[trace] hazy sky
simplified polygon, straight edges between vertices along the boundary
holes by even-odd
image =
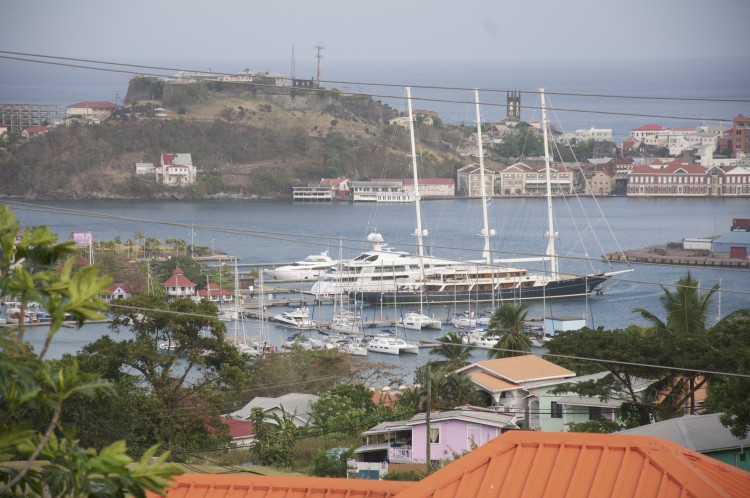
[[[313,66],[316,44],[323,43],[325,61],[472,60],[616,59],[705,57],[717,55],[750,56],[750,0],[511,0],[374,0],[369,2],[350,0],[291,1],[201,0],[131,0],[125,3],[102,0],[6,0],[0,11],[0,50],[138,63],[151,59],[247,60],[251,67],[255,61],[289,61],[293,45],[298,66]]]

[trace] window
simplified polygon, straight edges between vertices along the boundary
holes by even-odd
[[[433,444],[438,444],[440,441],[440,434],[439,427],[430,427],[429,435],[430,443]]]
[[[602,411],[601,407],[589,407],[589,419],[592,420],[597,420],[602,418]]]
[[[551,417],[554,418],[562,418],[563,412],[562,408],[564,407],[560,404],[556,402],[551,402]]]

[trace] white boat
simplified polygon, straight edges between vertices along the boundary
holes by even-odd
[[[424,329],[441,330],[441,322],[433,317],[428,316],[415,310],[411,310],[399,319],[399,326],[412,330],[422,330]]]
[[[387,354],[398,355],[405,353],[418,354],[419,350],[418,345],[408,343],[403,339],[398,338],[391,334],[377,334],[371,338],[367,345],[367,350],[369,351]]]
[[[363,321],[361,315],[360,315],[348,310],[342,310],[333,317],[328,329],[333,332],[352,335],[361,335],[364,333],[363,326]]]
[[[291,311],[286,311],[274,315],[270,318],[286,327],[302,330],[313,329],[317,327],[317,325],[310,317],[309,311],[307,307],[300,307],[302,308],[297,308]]]
[[[328,270],[335,266],[337,262],[328,256],[328,252],[324,251],[319,254],[309,255],[303,260],[295,262],[290,265],[286,265],[271,269],[265,269],[264,273],[273,278],[279,280],[314,280],[319,278]]]
[[[317,339],[312,338],[302,333],[297,333],[287,338],[284,344],[284,348],[291,349],[295,347],[299,347],[306,350],[317,349],[325,349],[325,344],[321,341]]]
[[[491,318],[491,313],[485,311],[478,313],[478,314],[472,311],[465,311],[467,312],[456,313],[450,320],[450,322],[453,326],[465,329],[471,329],[479,327],[482,328],[487,327]]]
[[[482,348],[486,348],[488,349],[493,348],[500,338],[499,336],[487,336],[487,329],[479,328],[470,331],[462,336],[462,343]]]

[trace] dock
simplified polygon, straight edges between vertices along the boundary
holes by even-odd
[[[691,266],[722,267],[750,268],[750,260],[730,258],[728,254],[716,253],[711,253],[707,251],[684,249],[676,247],[672,244],[655,246],[634,250],[627,250],[622,253],[609,253],[602,256],[603,260],[618,262],[657,264]]]

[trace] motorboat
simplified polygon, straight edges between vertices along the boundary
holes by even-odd
[[[363,321],[361,316],[349,310],[342,310],[334,316],[327,330],[338,333],[354,335],[359,335],[363,334]]]
[[[317,349],[325,349],[325,346],[323,342],[317,339],[312,338],[305,334],[301,333],[298,333],[288,337],[284,344],[284,348],[291,349],[298,347],[306,350]]]
[[[313,329],[317,327],[317,325],[314,321],[310,319],[309,311],[307,307],[300,307],[302,308],[297,308],[291,311],[285,311],[281,313],[273,315],[271,319],[276,322],[280,323],[282,326],[302,330]]]
[[[500,336],[491,335],[487,335],[487,330],[482,328],[477,328],[465,333],[462,337],[462,343],[482,348],[490,349],[494,347],[496,343],[500,340]]]
[[[309,280],[315,280],[322,276],[325,271],[334,267],[338,263],[329,256],[327,250],[319,254],[309,255],[303,260],[294,262],[290,265],[286,265],[264,270],[265,274],[277,280],[290,280],[294,281]]]
[[[422,330],[424,329],[441,330],[441,324],[440,320],[435,319],[415,310],[411,310],[400,318],[398,323],[401,327],[412,330]]]
[[[405,353],[418,354],[419,350],[418,345],[407,343],[404,339],[398,338],[391,334],[384,333],[373,336],[367,344],[367,350],[369,351],[395,355],[399,355]]]

